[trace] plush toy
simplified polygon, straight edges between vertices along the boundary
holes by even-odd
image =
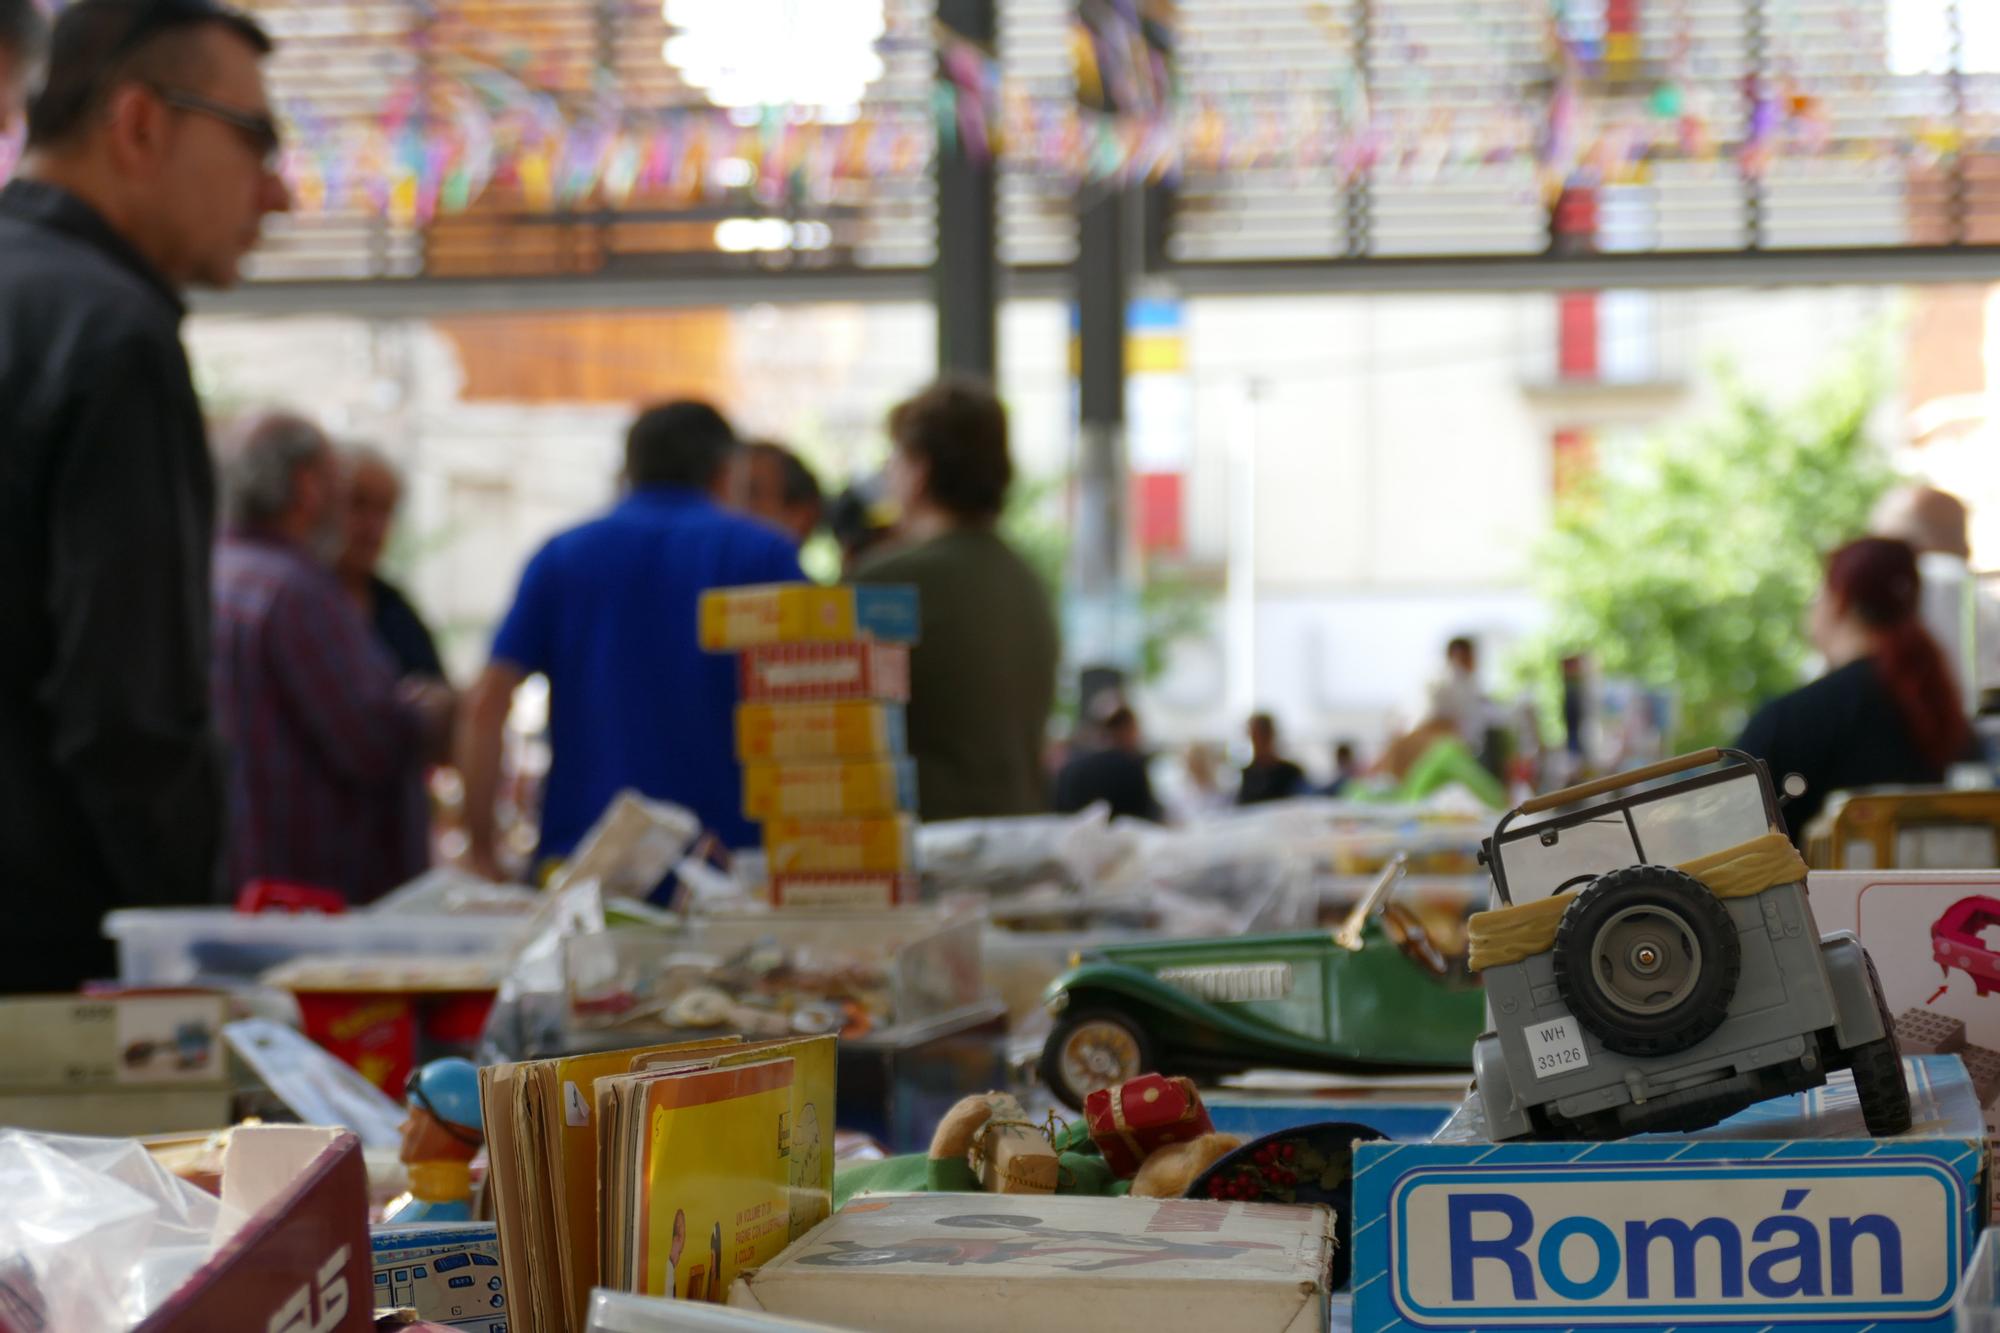
[[[996,1092],[963,1098],[940,1120],[926,1156],[904,1156],[850,1166],[836,1173],[833,1202],[836,1210],[858,1194],[892,1192],[1025,1192],[1008,1186],[1010,1172],[992,1169],[1006,1135],[1016,1134],[1027,1122],[1013,1098]],[[1180,1198],[1196,1177],[1242,1143],[1234,1134],[1208,1134],[1187,1142],[1166,1145],[1146,1157],[1133,1180],[1120,1179],[1092,1140],[1085,1124],[1034,1126],[1034,1133],[1055,1156],[1054,1194]],[[1015,1185],[1039,1172],[1011,1172]],[[991,1183],[982,1184],[982,1165]]]
[[[1162,1146],[1145,1159],[1131,1184],[1131,1194],[1136,1197],[1157,1198],[1184,1198],[1194,1181],[1212,1165],[1240,1146],[1243,1141],[1238,1135],[1210,1132],[1190,1141]]]

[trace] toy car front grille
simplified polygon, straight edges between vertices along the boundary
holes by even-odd
[[[1258,963],[1164,968],[1157,973],[1160,981],[1206,1002],[1241,1002],[1279,1000],[1289,996],[1293,985],[1293,969],[1287,962]]]

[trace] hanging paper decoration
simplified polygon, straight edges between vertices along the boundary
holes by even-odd
[[[1731,161],[1750,179],[1789,155],[1892,154],[1926,165],[1982,146],[1960,123],[1910,114],[1864,140],[1836,138],[1836,110],[1847,90],[1824,79],[1810,87],[1762,68],[1732,86],[1702,68],[1683,6],[1659,0],[1544,0],[1545,82],[1495,70],[1493,103],[1471,111],[1450,100],[1422,33],[1379,23],[1372,39],[1394,67],[1376,87],[1354,63],[1296,86],[1187,92],[1173,81],[1171,22],[1157,0],[1109,0],[1085,6],[1068,33],[1076,95],[1058,96],[1008,80],[993,52],[938,27],[931,116],[818,124],[783,107],[634,110],[623,105],[613,76],[602,69],[565,102],[536,83],[562,74],[546,51],[425,47],[425,75],[399,83],[366,120],[327,120],[310,104],[282,103],[290,132],[286,167],[301,213],[363,209],[419,226],[499,200],[536,211],[657,208],[729,199],[810,214],[863,193],[874,180],[922,172],[935,154],[955,155],[1081,186],[1156,182],[1257,169],[1293,173],[1303,183],[1381,178],[1423,183],[1512,168],[1520,186],[1554,202],[1567,191],[1648,180],[1663,162]],[[1772,42],[1786,41],[1793,6],[1772,7]],[[18,146],[0,139],[0,176],[11,168]],[[1488,7],[1467,3],[1466,23],[1479,24]],[[1332,7],[1312,6],[1330,28],[1340,26]]]

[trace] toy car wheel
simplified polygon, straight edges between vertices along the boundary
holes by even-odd
[[[1909,1093],[1904,1077],[1900,1045],[1873,959],[1864,952],[1863,956],[1883,1030],[1882,1038],[1859,1045],[1846,1052],[1867,1128],[1875,1138],[1903,1134],[1913,1122]]]
[[[1044,1047],[1040,1070],[1045,1084],[1058,1099],[1073,1110],[1079,1110],[1090,1093],[1123,1083],[1153,1068],[1152,1044],[1145,1031],[1126,1016],[1100,1009],[1069,1015],[1057,1024]]]
[[[1728,910],[1703,883],[1682,871],[1657,866],[1633,866],[1602,875],[1563,912],[1553,950],[1553,970],[1559,993],[1578,1021],[1610,1051],[1643,1058],[1684,1051],[1713,1033],[1727,1015],[1740,972],[1740,944]]]

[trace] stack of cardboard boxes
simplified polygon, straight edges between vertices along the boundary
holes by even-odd
[[[918,634],[917,591],[909,587],[776,585],[712,591],[702,598],[700,636],[705,650],[740,654],[737,749],[744,766],[744,813],[763,825],[772,905],[777,908],[871,909],[895,906],[915,899],[915,769],[905,750],[904,706],[909,696],[909,648]]]

